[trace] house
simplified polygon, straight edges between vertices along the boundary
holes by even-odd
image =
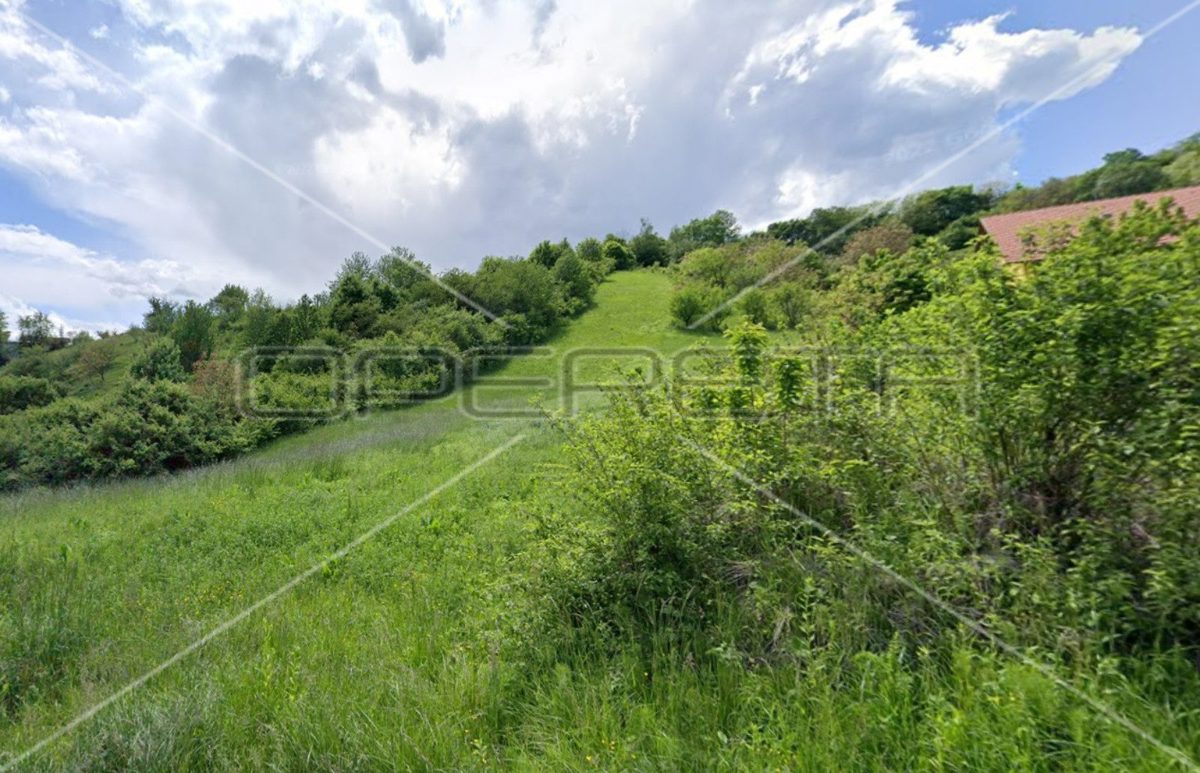
[[[1131,210],[1136,202],[1143,201],[1152,206],[1169,197],[1190,219],[1200,217],[1200,186],[1191,187],[1046,208],[985,217],[981,220],[983,228],[999,247],[1004,263],[1023,273],[1030,263],[1040,261],[1046,254],[1045,240],[1041,244],[1031,236],[1058,228],[1070,232],[1076,226],[1093,217],[1117,217]]]

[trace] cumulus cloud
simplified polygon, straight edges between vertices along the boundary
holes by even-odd
[[[997,127],[1001,112],[1048,98],[1063,98],[1101,83],[1141,41],[1133,29],[1008,31],[1013,22],[997,16],[957,25],[937,45],[921,42],[910,15],[897,0],[803,0],[738,4],[705,0],[349,0],[334,4],[312,0],[116,0],[103,42],[130,54],[115,64],[139,89],[131,94],[29,25],[20,9],[54,24],[47,6],[10,3],[0,13],[0,58],[13,65],[9,115],[0,118],[0,164],[24,177],[47,203],[119,233],[149,258],[182,267],[189,291],[203,296],[228,279],[290,296],[319,287],[348,252],[374,246],[177,119],[192,120],[350,220],[382,244],[405,244],[439,268],[474,265],[482,255],[526,252],[536,240],[632,229],[643,215],[664,227],[725,206],[753,225],[801,214],[816,206],[886,197]],[[929,185],[1004,179],[1018,147],[1015,135],[1003,131],[928,180]]]
[[[119,319],[141,308],[150,296],[184,296],[189,294],[188,287],[197,277],[187,268],[171,261],[148,259],[124,261],[86,249],[42,231],[37,226],[21,224],[0,224],[0,275],[5,276],[4,291],[0,296],[0,309],[6,313],[10,327],[15,328],[17,317],[30,314],[35,309],[59,309],[50,315],[56,324],[71,330],[115,329],[123,326]],[[75,316],[63,316],[64,309]]]

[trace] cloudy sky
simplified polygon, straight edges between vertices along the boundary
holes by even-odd
[[[1192,45],[1200,33],[1200,9],[1159,29],[1186,1],[1014,0],[776,0],[339,0],[0,0],[0,306],[11,318],[39,307],[73,328],[114,328],[138,321],[148,295],[206,298],[227,281],[264,288],[282,300],[320,289],[348,253],[405,244],[438,269],[475,266],[484,255],[526,253],[537,240],[633,231],[643,215],[661,228],[725,207],[751,227],[827,205],[894,196],[912,186],[1043,179],[1088,168],[1106,151],[1131,146],[1154,151],[1200,129],[1200,86]]]

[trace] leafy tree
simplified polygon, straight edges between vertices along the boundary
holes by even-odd
[[[61,397],[61,390],[48,379],[24,376],[0,376],[0,415],[48,405]]]
[[[961,218],[977,214],[991,207],[993,202],[991,194],[986,192],[978,192],[971,186],[954,186],[948,188],[926,191],[909,198],[901,207],[899,215],[902,222],[918,235],[931,236],[936,235]]]
[[[629,247],[621,240],[610,237],[603,243],[603,255],[605,259],[611,262],[615,270],[627,270],[637,266],[637,258]]]
[[[552,330],[563,311],[562,289],[549,269],[537,262],[489,257],[484,260],[468,286],[467,295],[510,322],[510,343],[527,344],[541,340]]]
[[[882,216],[869,207],[843,207],[816,208],[807,218],[789,220],[770,224],[767,229],[768,236],[791,245],[801,244],[808,245],[822,255],[833,256],[842,252],[848,240],[855,231],[875,224]]]
[[[135,358],[129,372],[134,378],[152,382],[162,381],[181,382],[185,380],[187,375],[182,364],[182,356],[179,348],[171,338],[158,337],[148,344]]]
[[[813,292],[798,282],[781,282],[771,286],[768,291],[770,301],[777,311],[785,327],[789,329],[796,329],[803,320],[811,311],[814,304],[813,299]]]
[[[112,346],[104,341],[90,343],[84,346],[78,357],[70,368],[85,379],[99,378],[103,382],[107,372],[115,362],[116,356]]]
[[[149,300],[150,310],[143,315],[143,328],[149,332],[161,335],[169,335],[180,313],[179,305],[165,298],[151,297]]]
[[[591,305],[595,294],[596,283],[589,269],[588,264],[572,251],[562,255],[554,267],[554,277],[564,289],[570,308],[570,313],[577,313]]]
[[[256,289],[251,295],[244,312],[241,327],[241,345],[248,349],[263,346],[282,345],[272,338],[275,331],[274,321],[279,311],[270,297],[261,289]]]
[[[320,309],[309,295],[304,294],[294,306],[289,309],[291,320],[292,333],[297,341],[307,341],[316,336],[322,325]]]
[[[379,296],[374,292],[374,283],[369,275],[353,271],[344,271],[332,290],[330,306],[330,323],[336,330],[352,338],[370,338],[375,334],[380,316],[383,311],[383,304]]]
[[[9,339],[9,333],[6,316],[4,312],[0,309],[0,365],[4,364],[7,359],[7,343]]]
[[[171,337],[178,347],[182,366],[186,371],[190,372],[195,363],[211,354],[214,341],[214,317],[209,308],[194,301],[188,301],[181,312],[172,330]]]
[[[740,228],[734,215],[726,210],[720,210],[705,218],[694,219],[686,225],[673,228],[669,236],[669,254],[672,262],[676,262],[688,253],[700,247],[709,246],[716,247],[736,241],[739,237]]]
[[[54,331],[53,324],[48,315],[40,311],[36,311],[28,316],[20,316],[18,320],[19,340],[23,346],[48,346],[54,337]]]
[[[630,241],[629,247],[633,254],[637,264],[641,266],[660,266],[667,265],[669,261],[669,252],[666,240],[657,234],[648,220],[642,219],[640,232]]]
[[[578,256],[585,261],[591,263],[600,263],[603,259],[603,243],[599,240],[593,237],[589,237],[580,241],[576,246],[575,251]]]
[[[725,297],[721,290],[715,287],[694,283],[680,289],[671,296],[669,309],[672,317],[681,328],[689,328],[706,314],[719,308]],[[717,328],[727,313],[723,310],[705,323],[705,327],[710,330]]]
[[[895,219],[889,219],[877,225],[861,230],[850,239],[841,255],[840,262],[844,265],[855,265],[862,256],[872,255],[881,250],[897,254],[905,252],[912,245],[914,238],[913,230],[905,224]]]
[[[1170,178],[1159,163],[1146,157],[1137,149],[1127,149],[1105,155],[1104,163],[1099,169],[1084,175],[1077,199],[1082,201],[1108,198],[1145,193],[1169,187]]]
[[[540,242],[529,255],[529,260],[548,268],[554,268],[558,261],[568,254],[574,254],[568,240],[564,239],[558,243],[547,241]]]
[[[223,289],[214,296],[209,302],[209,306],[213,313],[224,322],[235,322],[240,318],[245,309],[250,297],[248,291],[240,286],[232,284],[226,284]]]

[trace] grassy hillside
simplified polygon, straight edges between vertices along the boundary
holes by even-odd
[[[252,457],[178,476],[64,491],[38,491],[0,499],[0,596],[7,601],[0,638],[6,692],[0,695],[0,747],[11,753],[26,747],[201,635],[514,437],[526,439],[343,559],[166,672],[36,759],[101,765],[248,760],[341,765],[423,763],[423,754],[453,766],[486,759],[498,728],[508,674],[488,657],[488,632],[506,601],[493,586],[526,535],[527,522],[508,503],[522,498],[542,465],[553,464],[559,439],[540,420],[477,420],[462,415],[454,397],[408,410],[370,415],[279,442]],[[672,329],[665,308],[670,281],[659,273],[616,274],[601,289],[597,307],[550,343],[558,352],[585,346],[650,346],[669,354],[699,339]],[[492,392],[480,404],[524,406],[533,397],[553,402],[553,391]],[[505,376],[554,376],[554,360],[531,358],[500,371]]]
[[[119,387],[148,337],[143,331],[135,329],[84,343],[75,344],[53,351],[24,355],[0,366],[0,376],[24,375],[50,379],[68,396],[93,397],[110,394]],[[88,349],[101,350],[106,364],[102,372],[90,372],[76,366],[82,352]]]
[[[406,410],[370,415],[282,440],[250,457],[177,476],[0,498],[0,685],[0,750],[19,753],[390,516],[401,514],[390,527],[253,613],[25,762],[30,769],[456,769],[500,766],[518,769],[1122,769],[1163,770],[1170,758],[1056,685],[1049,676],[963,636],[950,650],[887,644],[852,649],[826,645],[855,611],[822,619],[830,638],[805,641],[803,656],[747,661],[733,643],[741,611],[720,607],[707,611],[728,643],[682,627],[645,628],[629,637],[542,620],[537,575],[547,565],[529,559],[548,526],[547,508],[565,493],[545,487],[569,461],[554,425],[538,418],[478,420],[463,416],[454,397]],[[669,315],[670,278],[656,272],[615,273],[600,289],[596,306],[550,342],[556,357],[519,359],[500,371],[505,377],[548,377],[565,352],[584,347],[645,346],[667,355],[709,339],[672,328]],[[1084,687],[1155,738],[1194,753],[1200,721],[1187,697],[1200,694],[1191,665],[1163,658],[1095,673],[1084,661],[1062,679]],[[801,629],[816,612],[825,582],[869,608],[876,575],[857,565],[857,580],[794,572],[786,585],[745,589],[780,618],[750,621],[765,630]],[[480,381],[465,394],[493,408],[555,403],[555,390],[530,386],[498,390]],[[884,587],[894,611],[876,622],[885,636],[924,619],[900,588]],[[630,415],[622,443],[671,446],[649,421]],[[665,468],[618,477],[615,486],[644,484],[659,473],[700,481],[712,471]],[[507,451],[427,501],[430,492],[509,442]],[[581,365],[585,379],[607,372],[604,356]],[[588,500],[577,493],[567,513],[587,517]],[[631,462],[649,468],[658,446]],[[813,553],[833,551],[809,541]]]

